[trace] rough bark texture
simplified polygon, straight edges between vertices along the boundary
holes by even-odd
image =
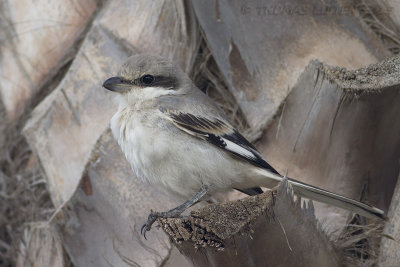
[[[325,266],[339,266],[339,259],[329,240],[320,227],[314,215],[314,209],[311,201],[301,209],[301,200],[294,202],[292,192],[287,182],[283,182],[277,190],[269,191],[260,195],[222,204],[213,204],[192,212],[187,218],[171,219],[158,219],[164,230],[175,243],[179,250],[191,260],[195,266],[317,266],[323,262]]]
[[[354,71],[348,71],[342,68],[331,67],[316,61],[310,63],[285,101],[281,111],[267,130],[261,140],[259,148],[269,163],[283,173],[288,170],[289,176],[334,192],[340,192],[347,196],[365,201],[385,210],[388,209],[399,170],[398,159],[400,155],[400,121],[398,117],[400,110],[400,94],[399,57],[394,57],[379,64],[373,65]],[[328,226],[328,230],[335,230],[341,227],[345,219],[345,211],[324,205],[316,205],[318,217]]]

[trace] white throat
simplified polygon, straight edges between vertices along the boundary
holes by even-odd
[[[140,88],[134,89],[129,92],[125,94],[117,94],[115,98],[119,107],[119,110],[123,109],[127,107],[130,107],[134,109],[140,109],[140,106],[161,96],[166,95],[171,95],[178,94],[178,90],[175,90],[158,87],[148,87],[144,88]]]

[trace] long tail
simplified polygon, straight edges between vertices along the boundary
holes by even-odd
[[[295,194],[299,196],[345,209],[366,217],[375,218],[386,219],[383,211],[377,208],[361,202],[318,188],[298,181],[290,178],[288,180],[292,187]],[[282,182],[283,177],[277,174],[271,173],[269,170],[261,169],[257,172],[263,176],[263,178],[258,180],[260,186],[265,186],[271,188],[275,185],[276,186],[281,180]]]

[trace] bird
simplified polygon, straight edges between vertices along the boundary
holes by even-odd
[[[200,201],[218,192],[225,192],[234,189],[250,195],[264,193],[260,187],[274,188],[285,178],[266,162],[254,146],[233,127],[225,113],[204,93],[197,87],[183,70],[174,62],[161,56],[145,54],[137,54],[128,58],[117,74],[104,82],[103,87],[115,93],[118,109],[111,119],[110,124],[112,134],[117,141],[138,179],[151,185],[162,188],[167,192],[186,200],[183,204],[168,211],[151,211],[146,222],[140,230],[146,239],[146,232],[151,230],[152,224],[159,218],[179,217],[186,209]],[[342,208],[369,218],[385,218],[384,212],[377,208],[341,195],[307,184],[291,178],[287,178],[296,195]]]

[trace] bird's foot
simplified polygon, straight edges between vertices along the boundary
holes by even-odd
[[[156,212],[152,210],[148,217],[147,221],[141,228],[141,233],[147,241],[146,235],[146,232],[151,230],[151,227],[155,221],[159,218],[177,218],[182,212],[182,211],[178,209],[174,209],[166,212]]]
[[[160,212],[156,212],[152,210],[151,209],[151,213],[149,215],[147,220],[145,224],[142,225],[141,229],[141,233],[147,241],[146,235],[146,232],[151,230],[151,228],[153,224],[157,219],[158,218],[163,217]]]
[[[197,202],[202,199],[204,195],[208,192],[208,186],[204,185],[203,185],[201,189],[194,196],[177,207],[171,210],[164,212],[156,212],[152,210],[148,217],[147,222],[143,225],[141,229],[141,233],[144,237],[146,240],[146,232],[151,230],[151,227],[154,222],[159,218],[176,218],[180,216],[186,209],[193,205]]]

